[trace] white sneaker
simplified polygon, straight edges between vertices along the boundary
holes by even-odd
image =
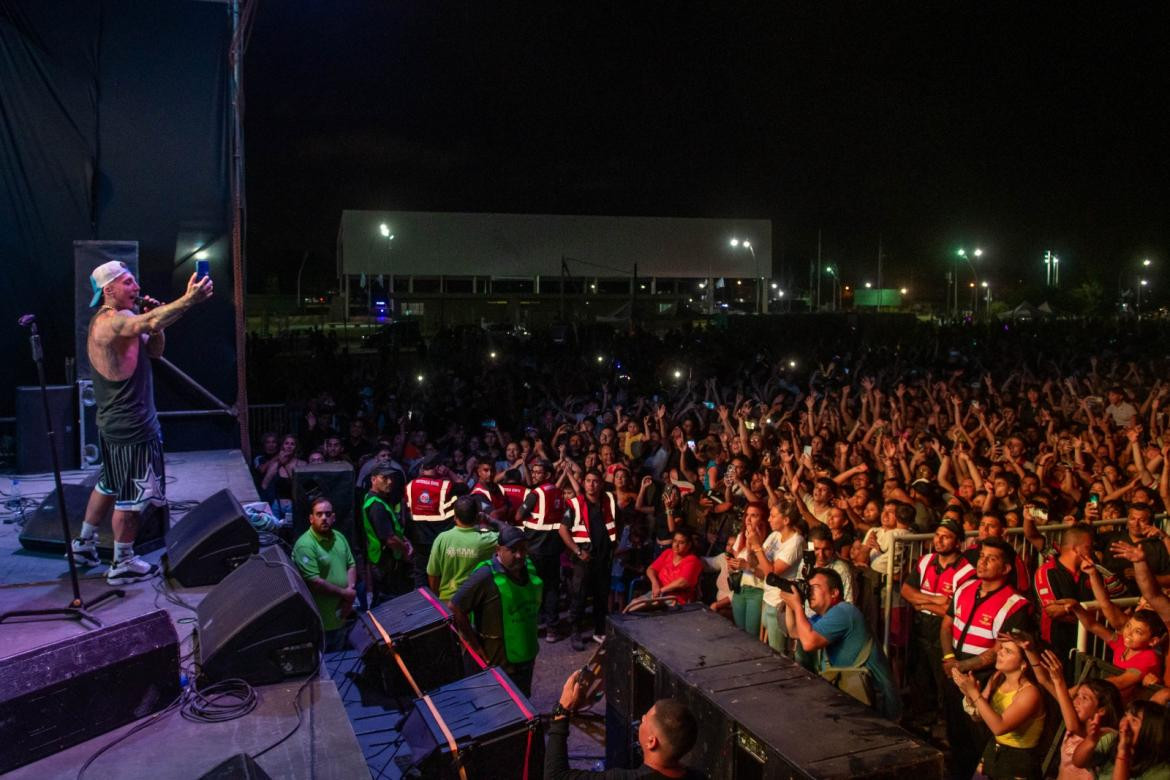
[[[605,641],[606,637],[603,635],[594,633],[592,636],[592,640],[597,643],[602,645]]]
[[[74,538],[71,544],[73,557],[77,564],[84,566],[97,566],[100,562],[96,538],[85,540],[78,538]]]
[[[112,563],[106,575],[107,583],[111,585],[119,585],[128,584],[145,580],[157,575],[160,571],[158,566],[147,562],[140,557],[136,555]]]

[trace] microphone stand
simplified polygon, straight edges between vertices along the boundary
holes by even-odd
[[[44,410],[46,430],[53,467],[58,509],[69,568],[73,598],[66,607],[18,610],[0,613],[0,623],[11,618],[34,617],[60,617],[91,623],[96,627],[102,627],[102,622],[87,610],[111,598],[125,597],[125,590],[112,589],[87,602],[81,596],[77,567],[72,548],[72,537],[65,503],[60,464],[46,384],[41,342],[34,315],[23,315],[19,321],[20,326],[31,328],[30,343],[33,359],[36,363]]]

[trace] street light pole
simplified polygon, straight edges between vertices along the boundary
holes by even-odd
[[[759,262],[753,246],[751,240],[741,240],[733,236],[730,240],[731,247],[736,248],[741,246],[746,249],[751,253],[754,263],[755,280],[754,280],[756,313],[759,314],[763,313],[763,280],[760,275]]]

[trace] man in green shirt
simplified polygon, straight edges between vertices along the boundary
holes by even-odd
[[[293,548],[293,560],[313,595],[323,623],[327,651],[342,649],[345,641],[344,622],[352,613],[356,592],[357,568],[350,546],[342,534],[334,532],[335,513],[330,500],[322,497],[311,502],[309,519],[310,527],[296,542]]]
[[[435,538],[427,564],[428,585],[444,601],[449,600],[480,563],[491,558],[496,548],[498,537],[496,532],[479,530],[479,503],[472,496],[461,496],[454,504],[455,527],[441,533]]]

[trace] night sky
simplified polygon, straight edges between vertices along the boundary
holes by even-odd
[[[993,10],[943,2],[893,9],[892,4],[686,3],[430,3],[285,0],[261,4],[246,60],[250,287],[259,292],[267,277],[281,273],[285,292],[305,250],[312,253],[305,277],[325,285],[332,278],[338,217],[345,208],[771,218],[776,275],[805,281],[821,228],[826,261],[841,264],[847,282],[873,278],[879,234],[885,250],[887,280],[941,295],[944,264],[958,245],[984,247],[980,275],[1004,285],[1042,281],[1045,248],[1062,257],[1062,283],[1094,274],[1112,291],[1119,272],[1146,256],[1169,265],[1167,103],[1170,98],[1170,15],[1163,4],[1134,5],[1123,13],[1104,3]]]

